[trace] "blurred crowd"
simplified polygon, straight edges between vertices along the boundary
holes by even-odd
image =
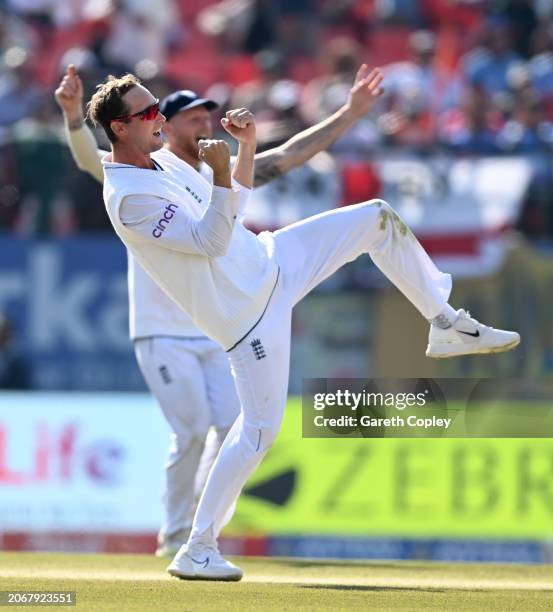
[[[176,89],[191,88],[220,102],[220,113],[231,107],[246,106],[256,113],[261,148],[275,145],[332,113],[345,101],[357,68],[363,62],[383,68],[386,76],[384,96],[371,116],[361,121],[332,148],[339,160],[359,161],[396,150],[422,155],[445,151],[460,155],[530,154],[546,160],[540,171],[551,184],[549,157],[553,150],[553,0],[222,0],[0,0],[0,228],[23,233],[43,234],[101,230],[109,226],[99,201],[100,187],[74,168],[64,143],[60,114],[52,93],[69,62],[75,64],[84,81],[86,100],[108,73],[135,72],[159,98]],[[549,189],[542,188],[536,190],[540,205],[550,211]],[[539,232],[543,217],[528,221],[529,232]],[[108,145],[98,133],[100,144]]]
[[[0,389],[7,390],[25,390],[31,388],[31,367],[21,348],[15,340],[11,322],[5,314],[0,311]]]

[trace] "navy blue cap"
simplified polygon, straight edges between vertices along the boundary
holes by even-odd
[[[190,90],[179,90],[167,96],[161,101],[159,111],[165,116],[168,122],[176,113],[200,106],[204,106],[210,111],[215,109],[219,106],[215,101],[204,98],[200,98],[196,93]]]

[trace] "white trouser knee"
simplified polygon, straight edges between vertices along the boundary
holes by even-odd
[[[266,452],[272,445],[278,435],[280,430],[281,422],[273,422],[260,424],[253,422],[244,422],[239,433],[239,438],[242,448],[252,454]]]
[[[205,442],[206,434],[191,431],[177,434],[174,433],[170,435],[169,453],[164,468],[169,469],[181,460],[191,449],[196,448],[200,445],[203,448]]]

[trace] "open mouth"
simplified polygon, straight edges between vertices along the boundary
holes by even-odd
[[[153,135],[157,137],[160,137],[161,135],[161,130],[156,130],[158,131],[153,132]]]

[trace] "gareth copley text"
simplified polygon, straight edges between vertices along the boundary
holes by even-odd
[[[316,415],[313,422],[315,426],[324,428],[343,427],[394,427],[401,428],[406,427],[425,428],[439,427],[448,429],[452,422],[452,418],[440,418],[435,416],[429,417],[419,417],[415,415],[411,415],[406,418],[395,416],[387,418],[378,418],[367,415],[359,417],[344,415],[337,418],[328,418],[321,415]]]

